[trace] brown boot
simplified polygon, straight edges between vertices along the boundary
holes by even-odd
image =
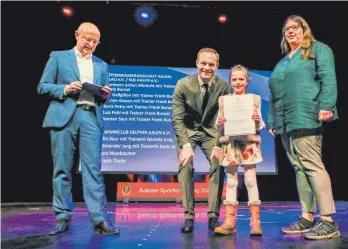
[[[226,203],[225,206],[225,218],[224,223],[220,226],[215,228],[214,232],[218,234],[222,234],[226,235],[235,233],[236,231],[236,219],[238,207],[238,204],[233,205],[229,203]]]
[[[250,211],[251,215],[250,222],[250,235],[255,236],[261,236],[263,235],[263,231],[262,231],[260,223],[260,205],[250,205]]]

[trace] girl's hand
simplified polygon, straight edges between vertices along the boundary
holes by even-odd
[[[221,126],[223,126],[226,121],[227,120],[223,117],[219,117],[218,120],[218,124]]]
[[[252,115],[252,119],[257,122],[260,122],[261,118],[257,113],[255,113]]]

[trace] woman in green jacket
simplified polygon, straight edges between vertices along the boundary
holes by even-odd
[[[269,83],[271,92],[267,123],[271,135],[281,135],[282,142],[288,157],[295,170],[297,184],[297,188],[302,209],[302,215],[298,220],[286,227],[281,229],[285,234],[303,233],[305,239],[327,239],[341,236],[337,224],[333,221],[332,214],[336,212],[332,193],[330,176],[328,174],[322,161],[322,131],[323,123],[338,118],[336,107],[337,93],[337,87],[334,58],[332,51],[328,46],[314,39],[309,26],[301,16],[289,16],[285,22],[283,27],[281,47],[285,56],[277,64],[270,78]],[[319,204],[320,220],[316,223],[313,214],[316,210],[316,200]]]

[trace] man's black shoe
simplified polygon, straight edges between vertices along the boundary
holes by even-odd
[[[208,228],[213,231],[215,230],[215,228],[220,226],[221,225],[218,220],[218,217],[212,217],[210,218],[209,219],[208,224]]]
[[[186,233],[192,233],[194,228],[194,220],[192,219],[186,219],[185,222],[181,228],[181,232]]]
[[[54,228],[47,234],[50,235],[52,235],[50,236],[61,234],[69,230],[69,220],[65,219],[59,219],[56,224]]]
[[[109,221],[105,220],[102,222],[101,222],[94,226],[94,233],[97,234],[105,235],[118,234],[120,233],[120,230],[114,227]]]

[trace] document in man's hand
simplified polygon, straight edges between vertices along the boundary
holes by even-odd
[[[83,89],[96,95],[100,95],[102,92],[102,87],[91,83],[85,82],[83,83],[82,84],[82,89]]]
[[[256,127],[255,122],[252,117],[254,110],[253,96],[248,94],[244,95],[238,95],[224,96],[223,101],[224,99],[224,117],[226,118],[226,122],[224,125],[224,130],[225,136],[236,136],[241,135],[256,134]]]

